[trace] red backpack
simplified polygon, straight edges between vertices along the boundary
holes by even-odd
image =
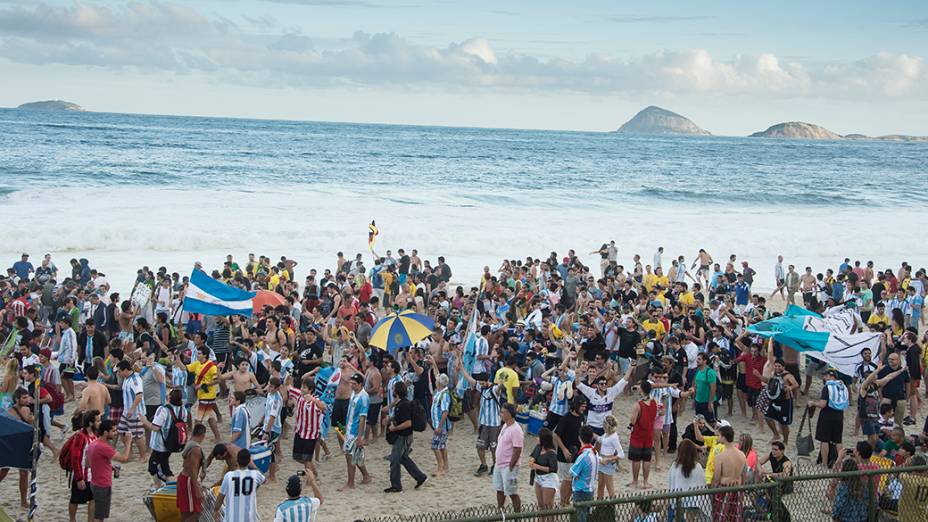
[[[59,453],[58,460],[60,468],[69,474],[73,473],[75,462],[79,465],[82,458],[84,449],[88,441],[86,436],[83,431],[78,431],[69,437],[63,445]]]

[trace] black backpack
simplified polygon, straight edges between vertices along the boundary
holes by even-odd
[[[412,429],[416,432],[424,432],[427,427],[427,418],[424,406],[418,401],[413,401],[412,424]]]

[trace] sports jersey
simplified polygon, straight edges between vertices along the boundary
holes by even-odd
[[[280,434],[282,428],[281,425],[280,413],[282,405],[282,400],[279,392],[267,394],[265,406],[265,420],[263,430],[267,433],[275,433]],[[271,417],[274,417],[274,425],[269,424]]]
[[[386,400],[389,407],[388,414],[391,418],[393,416],[395,407],[391,405],[395,399],[395,395],[394,388],[397,383],[402,382],[402,378],[397,374],[388,381],[386,393]]]
[[[238,435],[233,442],[235,445],[246,450],[250,445],[250,421],[248,411],[244,404],[242,404],[235,407],[232,413],[231,424],[231,431],[233,435],[238,431]]]
[[[317,516],[319,507],[321,503],[319,499],[304,496],[296,499],[289,499],[282,502],[278,505],[275,514],[274,522],[314,522]]]
[[[172,387],[181,390],[184,404],[189,404],[192,402],[189,398],[189,387],[186,385],[187,381],[187,374],[176,367],[171,371],[171,381]]]
[[[497,427],[501,425],[500,410],[500,391],[497,385],[492,385],[487,387],[481,387],[480,391],[481,395],[481,399],[479,417],[479,426]]]
[[[650,394],[651,398],[659,404],[658,415],[662,417],[665,425],[673,423],[672,411],[672,398],[679,398],[680,394],[679,389],[671,387],[664,387],[660,388],[652,388]]]
[[[206,364],[196,361],[186,366],[188,370],[194,375],[197,396],[198,400],[206,400],[213,401],[217,398],[218,387],[216,383],[216,377],[218,373],[218,369],[214,362],[212,365],[209,360]],[[211,367],[200,377],[203,369],[207,364]],[[205,390],[201,386],[203,383],[208,385]]]
[[[570,472],[573,478],[572,483],[572,491],[593,492],[595,489],[599,464],[596,454],[592,447],[586,446],[578,456],[570,468]]]
[[[154,451],[167,452],[165,445],[165,438],[169,430],[174,428],[172,427],[173,421],[170,411],[172,408],[175,416],[179,420],[184,420],[186,412],[183,407],[174,407],[170,405],[164,405],[158,408],[151,423],[161,428],[158,432],[152,431],[150,437],[149,442],[150,448]]]
[[[311,440],[318,439],[320,435],[323,415],[314,402],[307,401],[299,390],[291,387],[288,393],[288,397],[295,403],[294,410],[294,433],[301,438],[307,440]]]
[[[567,380],[561,380],[560,377],[554,377],[551,382],[553,387],[552,390],[552,395],[549,406],[548,411],[555,414],[562,416],[567,414],[569,409],[569,400],[567,396],[566,389],[572,386],[572,378],[568,375]]]
[[[224,503],[224,522],[252,522],[257,520],[256,503],[256,492],[258,487],[265,482],[265,478],[259,471],[251,469],[238,469],[227,473],[223,478],[220,488],[220,493],[225,496]]]
[[[624,378],[611,387],[607,388],[605,395],[600,395],[597,390],[582,383],[577,384],[579,391],[585,395],[589,401],[587,413],[587,424],[596,428],[602,428],[604,420],[612,411],[615,398],[622,393],[627,385],[627,381]]]
[[[123,381],[122,389],[122,393],[124,408],[124,415],[129,418],[132,418],[145,415],[145,407],[144,396],[142,396],[136,409],[134,412],[130,412],[129,409],[135,400],[136,396],[143,394],[143,386],[141,378],[137,373],[134,373]]]
[[[447,433],[451,426],[450,415],[446,416],[444,425],[439,426],[443,414],[450,412],[451,398],[447,387],[435,393],[433,398],[430,412],[431,416],[432,426],[437,430],[440,428]]]
[[[361,417],[367,417],[369,406],[369,397],[366,391],[362,389],[357,392],[353,392],[349,402],[349,406],[346,421],[346,437],[355,437],[359,436],[360,420]]]

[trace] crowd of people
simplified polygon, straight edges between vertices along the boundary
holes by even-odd
[[[519,509],[526,493],[543,509],[617,494],[614,476],[630,460],[632,489],[651,489],[653,473],[665,471],[671,490],[735,485],[791,474],[799,439],[790,436],[797,417],[818,418],[815,431],[821,465],[844,470],[923,463],[928,446],[928,425],[916,427],[922,399],[919,389],[927,351],[922,312],[928,277],[905,262],[896,269],[875,270],[873,263],[845,262],[820,274],[775,262],[772,295],[754,291],[756,270],[733,254],[721,264],[701,249],[690,265],[682,256],[666,259],[660,247],[646,265],[637,254],[626,269],[614,241],[589,254],[601,257],[599,267],[588,267],[576,253],[505,261],[494,271],[487,266],[474,286],[453,285],[451,268],[441,256],[433,265],[414,250],[350,259],[339,253],[332,269],[312,270],[299,282],[296,260],[250,255],[241,263],[231,255],[210,276],[233,287],[276,292],[283,304],[256,309],[253,316],[206,316],[184,310],[184,295],[190,280],[179,273],[142,267],[127,300],[85,259],[71,260],[71,270],[58,270],[49,254],[35,267],[25,253],[1,281],[4,374],[0,389],[3,412],[31,424],[37,415],[41,442],[68,473],[70,520],[86,504],[90,521],[110,518],[112,480],[133,456],[147,463],[154,487],[176,481],[178,509],[184,520],[199,520],[207,489],[205,470],[217,459],[225,464],[215,504],[228,521],[255,520],[257,489],[275,478],[284,458],[281,441],[290,438],[300,474],[288,477],[276,521],[310,521],[324,499],[317,468],[339,454],[346,468],[340,496],[371,483],[370,452],[388,453],[390,485],[384,493],[403,492],[402,468],[420,489],[430,478],[465,473],[491,477],[498,505]],[[752,335],[746,327],[780,314],[767,304],[775,297],[820,312],[842,305],[855,312],[853,330],[881,332],[879,353],[868,350],[852,376],[786,346]],[[434,320],[432,335],[408,347],[390,351],[369,344],[374,326],[389,313],[411,309]],[[705,505],[692,496],[682,507],[722,521],[741,520],[744,498],[726,492]],[[854,521],[862,499],[860,483],[845,480],[833,488],[834,520]],[[448,451],[450,437],[473,438],[473,470],[450,469]],[[427,475],[411,457],[415,433],[429,437],[435,468]],[[845,451],[844,414],[849,409],[865,439]],[[544,418],[533,449],[526,448],[526,412]],[[772,441],[765,452],[737,425],[771,431]],[[272,463],[262,472],[249,450],[258,443],[272,449]],[[27,506],[26,471],[20,471],[21,502]],[[888,502],[899,499],[899,488],[884,488]],[[642,502],[642,521],[658,507]],[[262,402],[260,419],[250,414],[253,402]],[[182,457],[180,473],[171,470],[175,453]],[[208,452],[201,446],[210,434],[215,445]],[[630,396],[627,412],[614,407]]]

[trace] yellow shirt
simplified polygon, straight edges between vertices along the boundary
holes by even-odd
[[[888,326],[891,322],[886,314],[880,315],[875,312],[872,312],[867,322],[868,325],[880,324],[881,322],[884,326]]]
[[[679,303],[684,306],[695,306],[695,299],[694,295],[692,291],[687,292],[682,294],[679,298]]]
[[[187,370],[194,375],[195,383],[200,383],[196,387],[196,391],[198,400],[216,400],[217,396],[218,387],[215,381],[218,373],[218,368],[214,362],[206,372],[203,379],[199,379],[202,368],[210,362],[202,363],[196,361],[187,365]],[[207,384],[206,390],[202,389],[201,384]]]
[[[392,293],[391,287],[395,276],[391,273],[383,270],[380,274],[383,282],[383,287],[386,294],[391,295]]]
[[[714,462],[718,454],[719,454],[725,450],[725,446],[722,444],[717,444],[717,437],[705,437],[705,444],[709,451],[706,468],[706,484],[711,486],[714,476]],[[709,444],[709,438],[713,439],[711,447]]]
[[[281,277],[277,274],[272,274],[269,279],[268,286],[269,291],[275,291],[280,283]]]
[[[519,387],[520,383],[518,375],[515,371],[507,367],[503,367],[497,371],[494,380],[495,383],[503,384],[507,392],[507,401],[513,404],[516,404],[516,391]]]
[[[928,520],[928,475],[908,473],[904,473],[899,476],[902,487],[902,493],[899,500],[898,511],[898,520]]]
[[[657,284],[658,278],[655,274],[645,274],[643,278],[643,285],[649,293],[654,287]]]
[[[650,320],[646,320],[641,323],[643,329],[647,332],[651,330],[654,330],[656,334],[656,338],[659,340],[665,335],[666,331],[664,326],[662,322],[658,321]]]
[[[662,275],[660,276],[656,276],[655,275],[656,279],[655,283],[665,289],[669,287],[669,281],[667,276],[666,275]]]

